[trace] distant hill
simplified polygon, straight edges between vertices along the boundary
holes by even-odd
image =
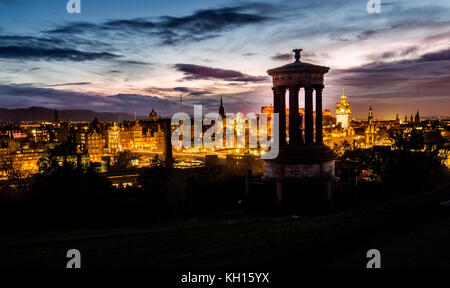
[[[41,107],[31,107],[24,109],[8,109],[0,108],[0,121],[6,122],[9,121],[13,122],[28,121],[54,121],[54,109],[50,109]],[[89,110],[58,110],[58,116],[60,121],[92,121],[96,116],[99,121],[112,121],[133,120],[135,115],[125,113],[103,112],[97,112]]]

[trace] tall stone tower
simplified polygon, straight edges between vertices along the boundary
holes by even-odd
[[[158,120],[158,116],[153,107],[152,110],[149,114],[149,120],[153,122],[156,122]]]
[[[369,108],[368,121],[370,125],[373,121],[373,109],[371,104]]]
[[[59,123],[59,120],[58,111],[55,107],[54,112],[54,123]]]
[[[375,143],[375,138],[377,130],[375,124],[373,117],[373,109],[371,104],[369,108],[368,120],[368,124],[366,130],[365,128],[365,132],[366,144],[365,142],[366,148],[368,148],[372,147]]]
[[[334,178],[335,160],[335,154],[328,147],[323,144],[322,117],[322,95],[324,76],[330,68],[300,61],[302,49],[294,49],[296,62],[274,69],[268,70],[268,74],[273,77],[274,112],[279,114],[279,154],[276,159],[266,160],[264,164],[264,179],[276,182],[278,204],[284,203],[285,183],[293,181],[313,180],[319,183],[318,189],[325,193],[327,200],[331,200],[331,182]],[[301,88],[304,92],[305,110],[304,117],[305,127],[302,131],[299,112],[299,92]],[[289,105],[290,109],[289,118],[289,145],[286,140],[286,105],[285,94],[289,89]],[[313,103],[313,94],[314,90],[316,99],[315,135],[314,132]],[[289,191],[295,193],[300,193],[301,187],[297,187],[298,191]],[[321,191],[313,191],[319,193]]]
[[[350,128],[351,114],[351,109],[350,104],[347,100],[347,98],[343,89],[339,102],[337,102],[336,109],[336,124],[337,124],[341,123],[341,127],[345,129],[349,129]]]

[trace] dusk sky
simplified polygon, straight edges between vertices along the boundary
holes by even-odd
[[[217,111],[222,95],[226,112],[247,111],[259,112],[262,106],[272,103],[271,81],[266,71],[293,61],[292,48],[303,48],[302,61],[331,67],[330,72],[325,75],[324,108],[334,109],[343,88],[352,106],[354,118],[366,118],[369,105],[373,105],[376,119],[394,119],[397,112],[401,118],[419,109],[421,116],[436,115],[450,116],[450,0],[395,1],[381,0],[382,10],[380,14],[368,14],[365,0],[327,1],[274,0],[266,1],[187,0],[107,0],[81,0],[82,14],[67,14],[65,0],[0,0],[0,108],[23,108],[35,106],[63,109],[73,108],[147,115],[153,106],[160,114],[169,115],[178,110],[180,92],[188,113],[192,104],[203,104],[208,111]]]

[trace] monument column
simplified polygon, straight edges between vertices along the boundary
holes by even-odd
[[[322,103],[322,91],[324,87],[323,85],[318,85],[315,87],[316,95],[316,144],[320,145],[323,144],[323,124]]]
[[[286,113],[285,111],[286,107],[285,100],[285,96],[286,88],[281,86],[278,86],[273,88],[274,94],[274,113],[278,113],[279,115],[279,142],[280,146],[284,146],[286,143]]]
[[[280,145],[279,153],[276,158],[264,160],[264,175],[262,180],[276,184],[276,197],[278,205],[282,209],[286,208],[289,210],[299,204],[295,196],[303,192],[296,185],[302,186],[317,193],[325,192],[324,198],[330,201],[333,187],[336,154],[328,146],[324,145],[323,132],[322,95],[324,87],[324,75],[329,72],[330,68],[301,61],[301,49],[294,49],[295,57],[295,62],[266,71],[272,77],[274,96],[274,112],[279,114],[279,125],[271,127],[279,129]],[[286,146],[286,128],[289,128],[290,143]],[[285,91],[289,89],[289,104],[285,103]],[[290,109],[289,119],[286,119],[285,110],[288,104]],[[298,113],[299,106],[305,107],[305,112]],[[313,111],[317,110],[317,118],[315,123]],[[312,96],[315,90],[316,100]],[[289,127],[286,127],[286,121],[289,121]],[[301,99],[305,93],[305,100]]]
[[[313,125],[313,88],[310,86],[306,86],[305,89],[305,144],[308,145],[312,145],[313,143],[314,128]]]
[[[295,85],[293,85],[289,87],[289,111],[290,109],[289,118],[289,140],[290,138],[289,144],[299,144],[300,142],[300,136],[299,123],[300,125],[299,116],[299,97],[298,99],[299,93],[299,86]]]

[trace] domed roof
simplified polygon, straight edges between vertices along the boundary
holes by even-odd
[[[268,70],[268,74],[272,76],[273,74],[284,73],[319,73],[324,74],[328,72],[330,68],[328,67],[316,65],[309,63],[299,61],[301,57],[300,53],[303,49],[294,49],[293,52],[295,53],[295,57],[296,61],[292,63],[276,68]]]
[[[150,116],[157,116],[157,114],[154,110],[154,108],[152,108],[152,110],[149,115]]]

